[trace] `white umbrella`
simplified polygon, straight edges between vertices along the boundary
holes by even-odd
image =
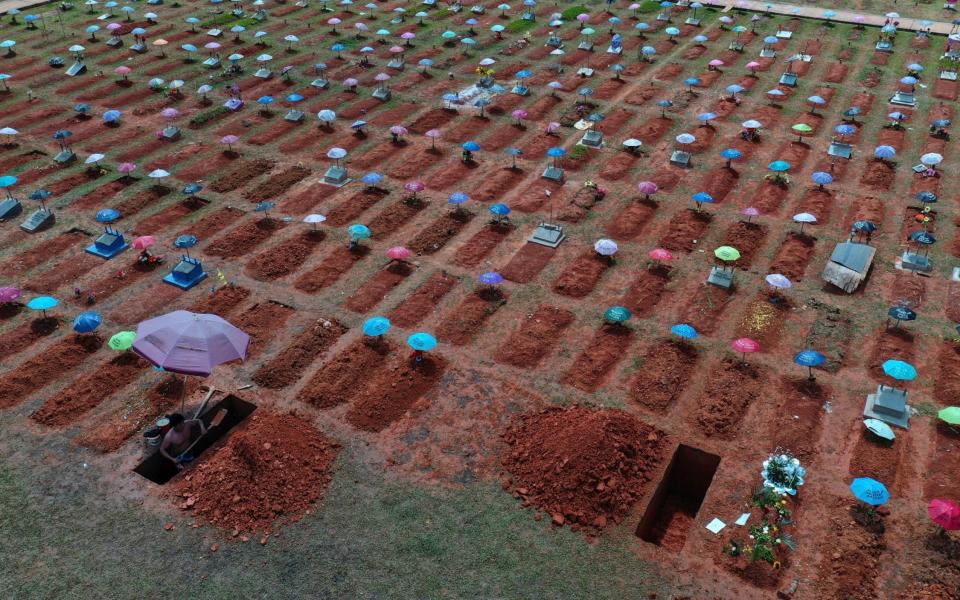
[[[155,169],[148,174],[148,177],[158,179],[166,177],[171,174],[165,170],[161,169]]]
[[[84,162],[86,164],[95,164],[101,160],[106,156],[103,154],[95,153],[86,158]]]
[[[922,164],[929,166],[934,166],[939,164],[943,161],[943,156],[937,153],[927,153],[922,156],[920,160]]]

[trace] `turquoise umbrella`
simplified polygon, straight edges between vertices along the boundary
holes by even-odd
[[[423,332],[418,332],[409,336],[407,340],[408,345],[414,350],[420,352],[428,351],[434,349],[437,345],[437,341],[433,335]]]
[[[362,330],[365,335],[370,336],[383,336],[391,327],[391,323],[386,317],[380,316],[374,316],[366,321],[363,325]]]
[[[885,374],[894,379],[902,381],[909,381],[915,379],[917,375],[916,369],[908,363],[898,360],[887,360],[882,364],[882,368]]]
[[[851,484],[850,488],[854,496],[859,500],[873,506],[879,506],[884,504],[889,500],[890,495],[887,489],[882,483],[871,478],[855,478]]]
[[[625,322],[631,318],[632,314],[626,307],[620,306],[614,306],[607,309],[604,314],[604,319],[608,322],[618,324]]]

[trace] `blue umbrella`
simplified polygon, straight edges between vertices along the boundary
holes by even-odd
[[[462,145],[463,149],[471,152],[480,151],[480,146],[477,142],[473,141],[467,141]]]
[[[91,109],[91,105],[84,103],[79,103],[74,106],[74,111],[82,115],[88,113]]]
[[[255,212],[263,212],[267,218],[269,215],[269,210],[270,210],[276,207],[276,202],[263,201],[258,203],[257,203],[254,209]]]
[[[185,249],[190,248],[194,246],[198,243],[198,238],[192,235],[186,234],[177,237],[174,243],[174,246],[181,249]]]
[[[916,369],[908,363],[900,360],[887,360],[882,365],[882,369],[887,376],[900,381],[909,381],[915,379],[917,375]]]
[[[391,327],[391,323],[386,317],[380,316],[374,316],[366,321],[361,328],[365,336],[381,336],[388,332]]]
[[[744,88],[738,84],[732,84],[728,86],[727,85],[726,91],[731,94],[736,94],[741,92],[745,89]]]
[[[499,218],[507,215],[512,211],[506,204],[498,203],[490,206],[489,211],[493,214]]]
[[[30,193],[29,198],[30,200],[37,201],[44,203],[46,199],[52,196],[52,192],[48,190],[44,189],[39,189]]]
[[[690,87],[693,87],[698,85],[702,82],[699,78],[693,77],[691,77],[684,80],[684,84]]]
[[[889,500],[890,495],[887,489],[882,483],[871,478],[855,478],[850,486],[851,491],[857,499],[869,505],[878,506],[885,504]]]
[[[362,239],[371,237],[372,233],[370,229],[366,225],[360,224],[355,224],[348,227],[348,234],[352,240]]]
[[[766,36],[763,40],[764,44],[770,45],[778,43],[779,40],[780,39],[774,36]]]
[[[0,189],[7,189],[15,185],[18,181],[17,177],[10,175],[0,176]]]
[[[448,204],[459,205],[466,203],[469,199],[469,195],[463,192],[453,192],[448,198]]]
[[[874,233],[877,229],[877,225],[870,221],[866,220],[858,220],[853,223],[853,229],[860,233]]]
[[[822,187],[822,186],[827,185],[833,182],[833,176],[826,172],[819,172],[814,172],[811,176],[812,181]]]
[[[917,317],[917,313],[914,311],[904,306],[894,306],[888,310],[888,316],[893,318],[898,322],[894,325],[897,327],[901,321],[914,321]]]
[[[188,195],[193,195],[198,193],[204,188],[201,184],[195,182],[188,184],[182,188],[182,193]]]
[[[670,329],[671,333],[683,339],[697,339],[698,334],[694,327],[688,324],[675,324]]]
[[[478,281],[482,284],[487,285],[497,285],[503,282],[504,280],[503,276],[496,272],[487,272],[482,274],[478,277]]]
[[[305,97],[298,93],[292,93],[287,96],[286,99],[289,102],[294,102],[292,103],[301,102]]]
[[[381,182],[385,178],[382,174],[375,172],[370,172],[361,177],[361,182],[369,186],[375,186]]]
[[[527,70],[521,70],[514,75],[518,79],[523,79],[531,77],[532,75],[531,71]]]
[[[588,87],[584,87],[579,89],[577,93],[582,96],[587,97],[591,96],[594,94],[594,90],[592,88]]]
[[[437,341],[433,335],[423,332],[417,332],[408,337],[407,342],[410,347],[416,351],[422,352],[431,350],[437,346]]]
[[[936,203],[938,200],[938,196],[934,192],[928,191],[922,191],[916,194],[916,199],[922,203]]]
[[[121,217],[121,213],[117,210],[112,208],[106,208],[98,211],[95,216],[96,221],[103,223],[109,223],[115,221]]]
[[[848,124],[840,124],[834,127],[834,131],[839,135],[844,136],[851,135],[856,132],[856,127],[852,125]]]
[[[107,110],[103,115],[103,121],[107,123],[115,122],[119,120],[121,116],[121,112],[118,110]]]
[[[791,168],[791,164],[789,162],[781,160],[777,160],[772,162],[768,164],[768,169],[775,172],[786,172]]]
[[[551,147],[545,152],[548,157],[556,158],[565,156],[566,152],[563,148],[557,147]]]
[[[697,205],[698,210],[700,210],[702,203],[714,203],[714,198],[706,192],[702,191],[693,194],[692,198]]]
[[[937,119],[932,122],[932,126],[939,128],[945,128],[951,126],[951,120],[947,119]]]
[[[813,382],[816,378],[813,374],[812,368],[820,365],[826,362],[826,357],[818,351],[807,349],[796,354],[794,358],[794,362],[799,365],[808,367],[808,379]]]
[[[652,56],[656,54],[656,48],[652,46],[643,46],[641,49],[641,53],[646,56]]]
[[[932,245],[936,240],[934,236],[928,232],[920,230],[910,233],[910,239],[920,245]]]
[[[102,323],[102,318],[99,313],[90,311],[81,313],[75,318],[73,326],[74,330],[79,333],[90,333],[96,330]]]
[[[709,121],[717,117],[716,113],[708,112],[706,113],[702,113],[697,116],[697,119],[705,123],[709,123]]]
[[[264,95],[257,99],[257,103],[263,106],[266,106],[273,103],[275,99],[271,96]]]
[[[855,106],[850,108],[843,112],[844,116],[853,118],[862,113],[862,108]]]

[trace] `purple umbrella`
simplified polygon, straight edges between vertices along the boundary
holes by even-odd
[[[16,287],[8,286],[10,287],[0,287],[0,303],[7,303],[15,301],[21,297],[22,293],[20,289]]]
[[[137,328],[137,336],[133,345],[133,350],[155,365],[167,371],[188,375],[209,376],[215,366],[229,361],[245,359],[250,339],[248,335],[217,315],[192,313],[184,310],[179,310],[140,323]]]
[[[487,272],[482,274],[478,277],[478,281],[485,285],[497,285],[503,282],[504,279],[502,275],[496,272]]]

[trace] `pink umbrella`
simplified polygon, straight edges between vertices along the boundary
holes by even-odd
[[[442,132],[438,129],[431,129],[425,132],[425,136],[432,140],[431,145],[431,149],[435,149],[435,144],[436,140],[442,137]]]
[[[192,313],[184,310],[179,310],[144,321],[138,324],[133,350],[155,365],[172,372],[188,375],[209,376],[216,365],[235,360],[245,360],[250,339],[248,335],[217,315]]]
[[[410,181],[404,185],[404,189],[412,193],[415,198],[417,193],[422,191],[425,189],[425,185],[419,181]]]
[[[731,347],[737,352],[741,353],[744,362],[746,362],[745,357],[747,353],[754,353],[760,351],[760,346],[758,342],[749,338],[738,338],[732,342]]]
[[[353,78],[348,78],[343,81],[343,85],[348,88],[355,88],[358,84],[359,83],[357,79]]]
[[[375,81],[379,82],[383,82],[387,81],[391,78],[389,74],[383,73],[378,73],[374,78]]]
[[[392,46],[389,50],[389,52],[394,53],[402,53],[406,51],[403,47],[394,45],[396,46]]]
[[[222,137],[220,141],[221,144],[225,145],[229,148],[234,144],[236,144],[239,140],[238,136],[231,134],[229,134]]]
[[[221,48],[222,47],[220,43],[216,42],[209,42],[203,46],[206,47],[204,48],[211,50],[216,50]]]
[[[127,66],[120,66],[114,69],[115,74],[125,77],[131,73],[132,69]]]
[[[128,162],[124,162],[117,167],[117,171],[125,175],[131,173],[136,169],[136,165],[132,163]]]
[[[517,119],[518,125],[522,121],[528,117],[528,112],[522,109],[518,109],[511,112],[512,116]]]
[[[654,260],[659,262],[662,261],[668,261],[673,259],[672,254],[667,250],[663,248],[655,248],[648,252],[648,256]]]
[[[560,127],[560,123],[556,122],[549,122],[546,127],[546,132],[547,134],[551,134],[558,130]]]
[[[146,235],[148,236],[142,236],[135,238],[131,245],[134,249],[143,251],[155,245],[156,241],[154,236]]]
[[[748,223],[754,217],[760,216],[760,211],[753,207],[746,207],[740,210],[740,214],[748,217]]]
[[[643,181],[638,184],[638,188],[641,193],[645,194],[645,199],[649,200],[651,194],[655,194],[659,189],[656,183],[649,181]]]
[[[401,39],[405,40],[407,44],[408,46],[410,42],[410,41],[416,37],[415,33],[409,32],[405,32],[400,35]]]
[[[10,286],[5,287],[0,287],[0,303],[6,303],[13,302],[20,298],[23,292],[18,288]]]
[[[408,134],[408,130],[404,127],[399,125],[395,125],[389,128],[390,133],[399,136],[404,136]]]
[[[932,499],[928,505],[927,511],[930,518],[938,525],[944,529],[950,531],[960,530],[960,505],[949,500],[941,499]]]
[[[393,260],[403,260],[412,256],[412,252],[405,247],[399,246],[388,249],[386,252],[387,257]]]
[[[113,32],[122,29],[122,25],[118,23],[109,23],[106,27],[107,30]]]
[[[331,18],[326,22],[333,27],[342,23],[342,19],[335,17]]]
[[[746,68],[751,71],[755,71],[761,67],[760,63],[756,61],[751,61],[746,64]]]
[[[714,59],[709,61],[708,65],[713,68],[717,68],[724,65],[725,64],[723,60],[718,59]]]
[[[169,119],[173,119],[179,116],[180,113],[177,109],[170,107],[163,109],[160,113],[162,117]]]

